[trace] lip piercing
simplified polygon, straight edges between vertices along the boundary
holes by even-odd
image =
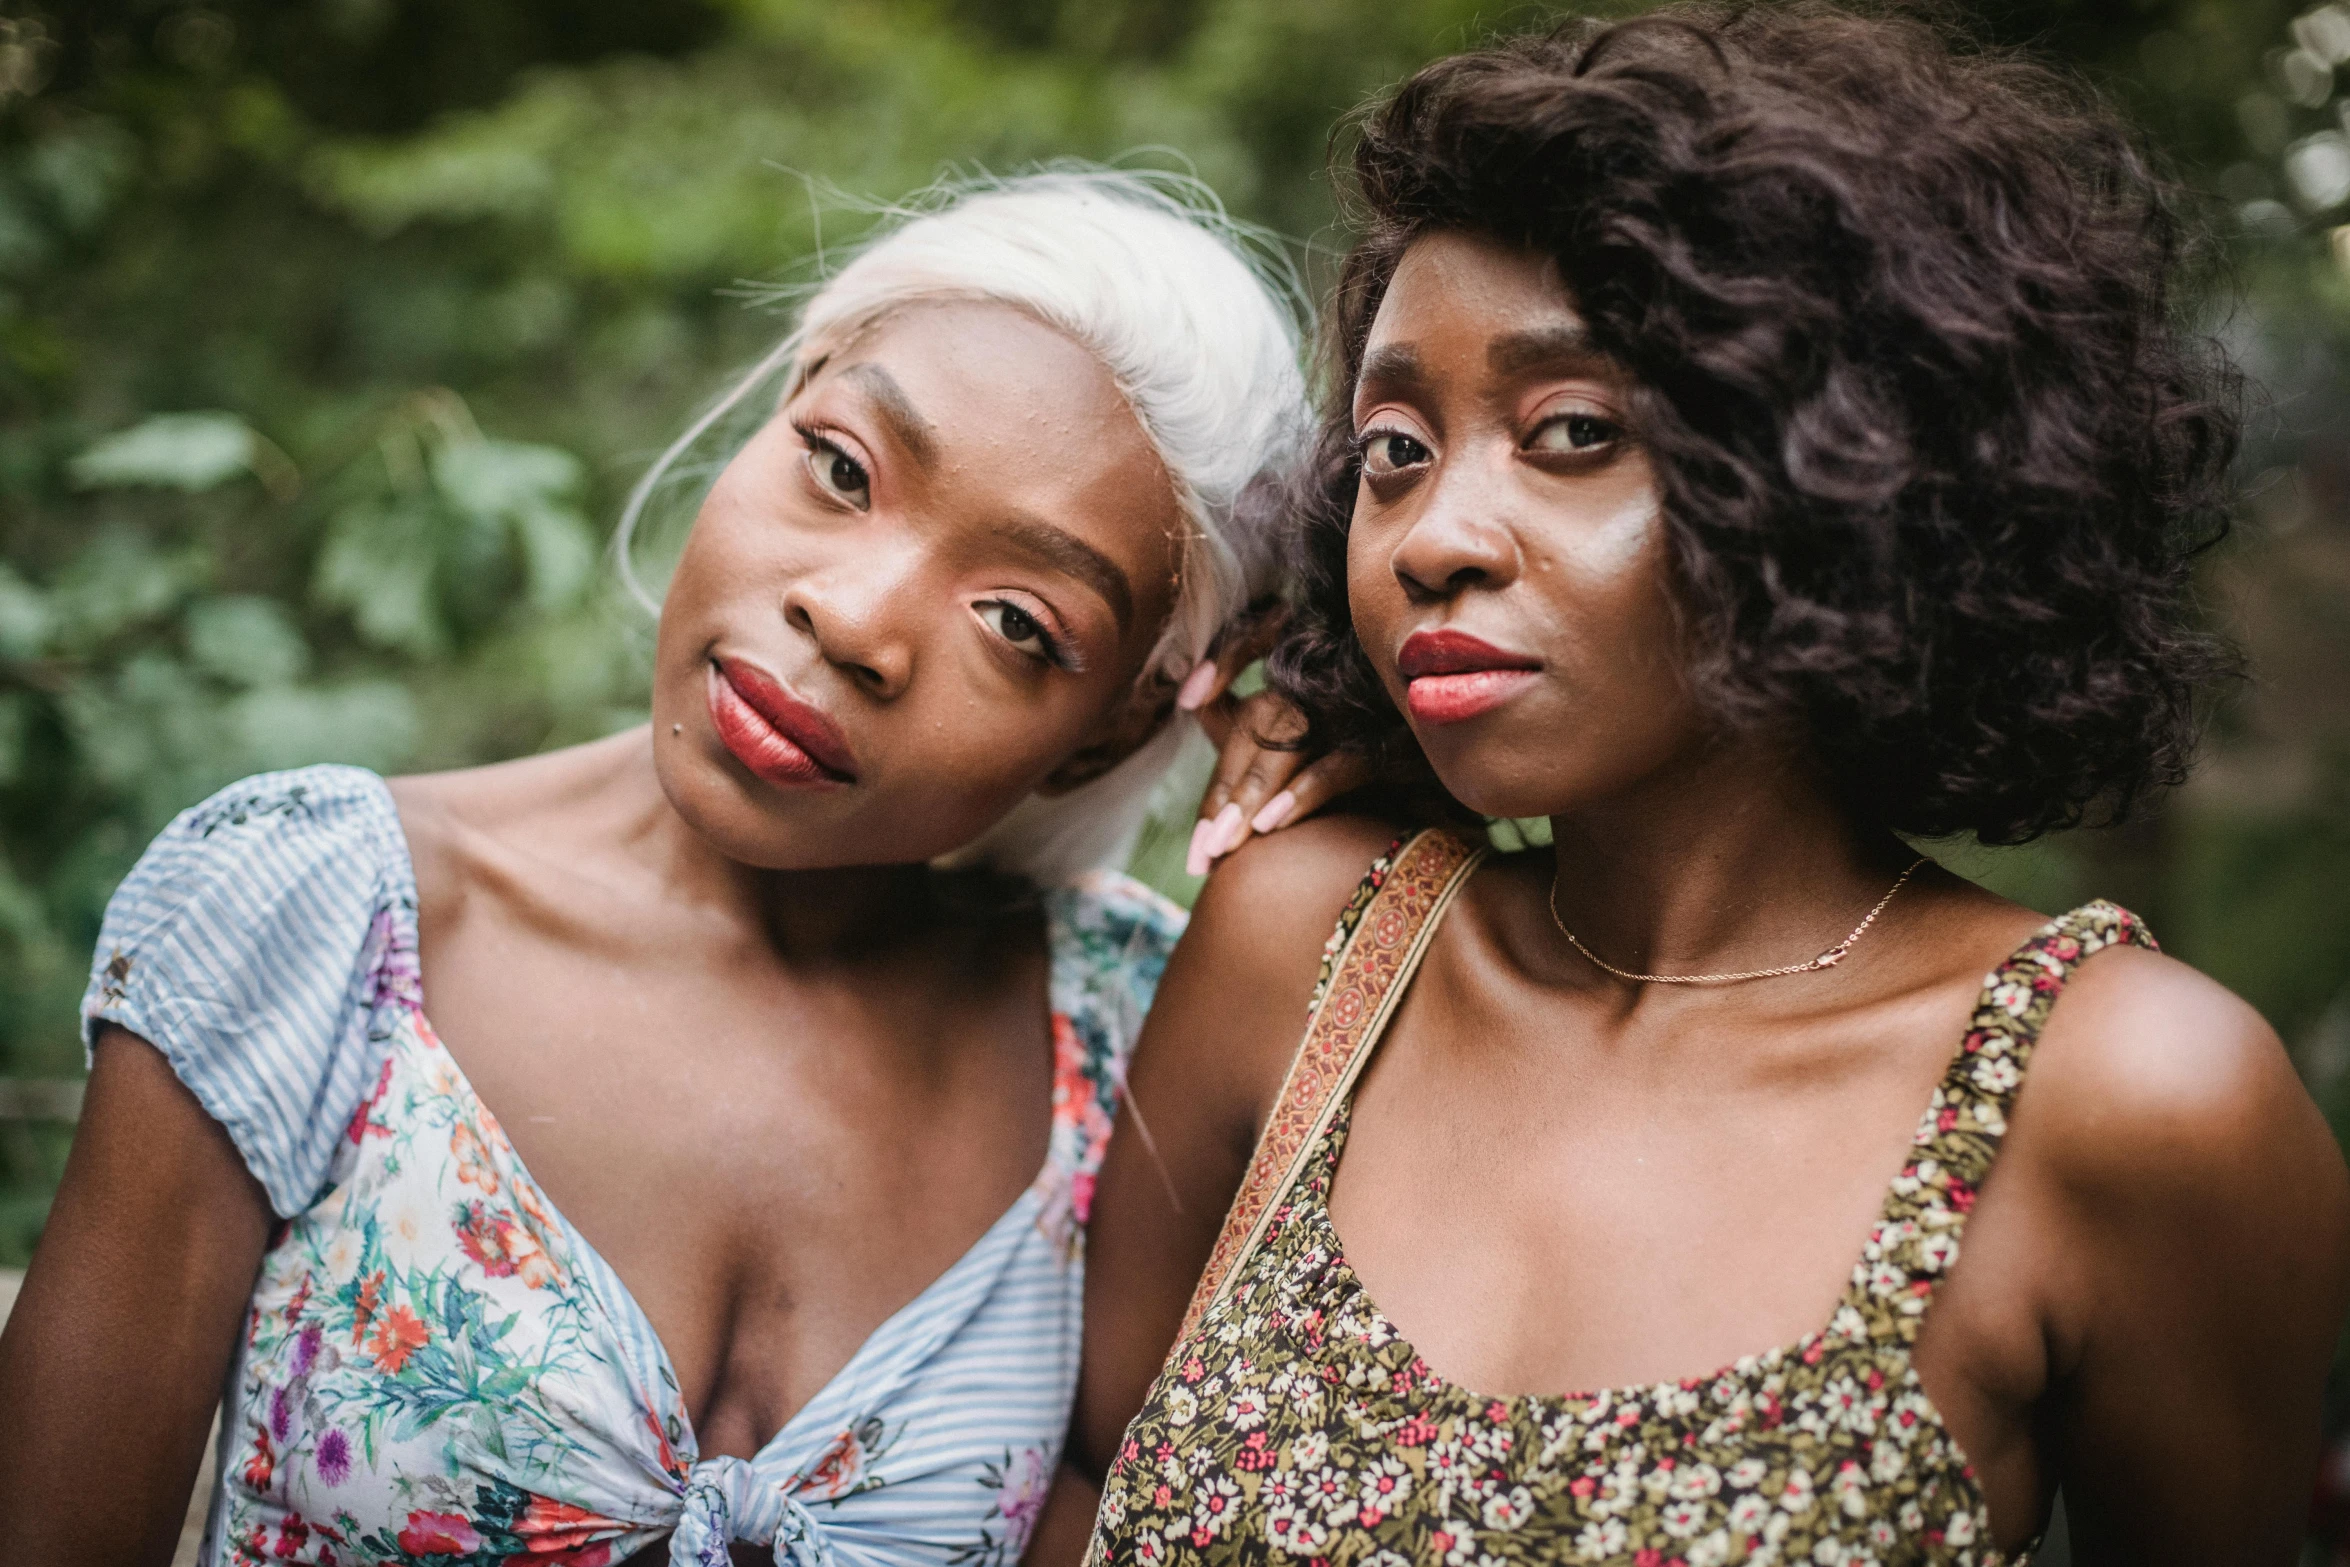
[[[682,723],[672,723],[672,734],[682,734]]]

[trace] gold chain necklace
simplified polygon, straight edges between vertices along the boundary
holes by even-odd
[[[1556,872],[1547,901],[1552,920],[1570,944],[1588,961],[1611,975],[1634,982],[1673,985],[1721,984],[1785,976],[1826,969],[1838,964],[1878,918],[1917,869],[1929,862],[1922,856],[1907,867],[1884,896],[1843,940],[1807,962],[1751,971],[1687,976],[1673,976],[1637,973],[1618,968],[1597,956],[1566,927],[1556,908]]]

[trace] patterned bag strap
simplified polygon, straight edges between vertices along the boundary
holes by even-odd
[[[1239,1276],[1241,1264],[1258,1245],[1312,1149],[1365,1064],[1430,944],[1442,915],[1484,856],[1485,849],[1446,829],[1423,830],[1373,868],[1364,885],[1377,888],[1349,935],[1341,918],[1343,944],[1320,989],[1302,1039],[1176,1338],[1181,1341]]]
[[[2066,983],[2084,960],[2112,946],[2160,949],[2141,919],[2100,899],[2050,921],[1987,976],[1966,1031],[1915,1132],[1911,1154],[1895,1182],[1845,1291],[1837,1319],[1845,1335],[1913,1345],[1939,1284],[1957,1260],[1961,1233],[2004,1138],[2033,1050]]]

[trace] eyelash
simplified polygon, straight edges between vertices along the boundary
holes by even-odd
[[[1408,431],[1392,428],[1375,426],[1358,433],[1353,439],[1354,458],[1359,470],[1367,464],[1371,447],[1381,440],[1394,439],[1409,440],[1425,449],[1426,443]]]
[[[1555,427],[1581,422],[1599,427],[1609,433],[1604,442],[1597,446],[1582,449],[1583,453],[1594,453],[1622,443],[1626,433],[1623,424],[1607,415],[1586,410],[1574,409],[1557,412],[1539,422],[1526,438],[1526,449],[1531,450],[1538,439],[1547,431]],[[1571,457],[1579,454],[1571,451],[1558,454]]]
[[[1044,616],[1022,604],[1007,599],[991,598],[975,601],[974,609],[994,608],[1018,613],[1032,625],[1042,653],[1041,662],[1074,673],[1082,672],[1084,665],[1073,649],[1051,630]],[[1024,657],[1031,657],[999,630],[990,625],[989,632]]]
[[[871,475],[866,466],[817,426],[795,423],[791,427],[807,447],[811,461],[821,457],[845,463],[856,470],[863,482],[861,486],[870,494]]]

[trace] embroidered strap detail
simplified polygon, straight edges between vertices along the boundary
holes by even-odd
[[[1913,1344],[1937,1285],[1957,1261],[1961,1231],[1999,1148],[2033,1048],[2068,978],[2083,960],[2111,946],[2131,945],[2160,950],[2141,919],[2109,902],[2096,901],[2051,921],[1987,977],[1965,1035],[1916,1130],[1913,1155],[1894,1182],[1885,1207],[1851,1279],[1835,1328],[1847,1335]]]
[[[1449,831],[1429,828],[1373,864],[1334,934],[1307,1028],[1177,1336],[1179,1343],[1238,1276],[1240,1265],[1257,1244],[1325,1126],[1360,1071],[1416,970],[1446,908],[1486,853],[1484,849]]]

